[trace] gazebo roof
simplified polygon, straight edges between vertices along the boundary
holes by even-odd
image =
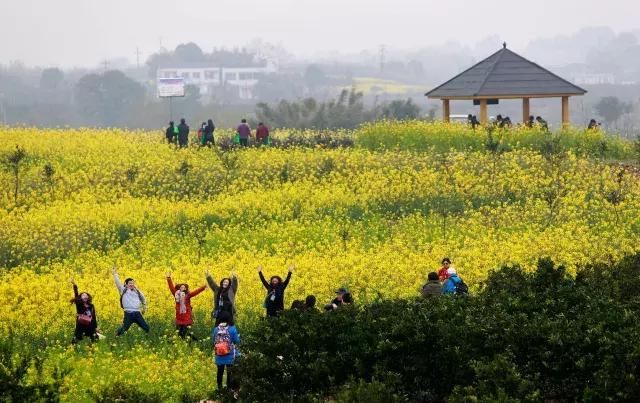
[[[497,98],[550,97],[584,95],[587,91],[558,76],[537,64],[530,61],[506,48],[506,43],[502,49],[439,86],[425,94],[430,98],[470,99],[479,98]]]

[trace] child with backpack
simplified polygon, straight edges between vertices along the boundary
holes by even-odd
[[[464,281],[458,276],[456,269],[452,268],[449,268],[447,273],[448,277],[442,286],[442,294],[447,295],[468,295],[468,287]]]
[[[234,317],[236,312],[235,303],[235,296],[237,295],[238,287],[238,279],[235,272],[231,274],[231,278],[222,278],[218,286],[214,280],[209,271],[205,272],[207,282],[214,294],[214,299],[213,304],[214,308],[212,312],[212,319],[215,319],[221,311],[226,311],[230,313],[232,318]]]
[[[131,278],[126,278],[124,285],[121,282],[116,269],[115,265],[112,270],[116,287],[120,295],[120,305],[124,312],[123,324],[117,329],[116,336],[119,336],[126,332],[133,323],[137,324],[145,333],[149,333],[150,328],[144,319],[143,314],[146,310],[147,306],[146,300],[142,292],[136,286],[135,281]]]
[[[215,361],[217,368],[217,384],[218,390],[222,390],[222,384],[224,373],[226,367],[227,373],[227,388],[235,389],[233,374],[233,368],[236,358],[240,355],[237,346],[240,342],[239,333],[232,320],[231,314],[227,311],[221,311],[216,319],[216,324],[213,329],[211,338],[213,345],[215,357]]]
[[[189,330],[193,323],[191,299],[199,294],[206,289],[206,285],[203,286],[189,293],[189,287],[186,283],[174,285],[170,273],[166,272],[166,277],[169,289],[172,295],[175,299],[175,304],[176,316],[175,323],[180,337],[184,339],[188,333],[192,340],[198,340]]]
[[[294,266],[289,266],[288,270],[288,274],[283,283],[281,276],[272,276],[269,282],[267,282],[262,272],[262,266],[258,266],[258,271],[261,282],[267,291],[264,306],[266,308],[267,316],[277,316],[277,313],[284,310],[284,292],[289,283],[293,270]]]
[[[75,344],[85,336],[89,337],[92,342],[98,340],[98,335],[97,318],[95,308],[92,302],[92,298],[90,294],[86,292],[79,293],[78,288],[73,278],[70,281],[73,287],[74,297],[70,302],[76,306],[76,324],[72,344]]]

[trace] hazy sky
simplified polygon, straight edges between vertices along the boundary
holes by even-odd
[[[388,0],[152,0],[0,0],[0,63],[21,60],[29,65],[94,66],[105,58],[124,57],[135,60],[136,46],[143,52],[142,61],[162,45],[171,49],[181,42],[194,41],[204,48],[241,46],[256,38],[269,42],[280,43],[295,54],[304,55],[330,50],[355,51],[384,45],[406,49],[442,44],[452,39],[469,45],[484,37],[496,34],[516,50],[525,46],[531,39],[572,33],[585,26],[609,26],[618,32],[640,28],[640,0],[538,0],[534,2],[523,2],[519,0]]]

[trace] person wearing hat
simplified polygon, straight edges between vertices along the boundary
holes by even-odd
[[[335,310],[344,305],[354,303],[351,295],[346,288],[342,287],[335,291],[337,297],[333,299],[330,304],[325,305],[325,310],[330,311]]]
[[[280,276],[272,276],[269,282],[267,282],[262,272],[262,266],[257,267],[260,279],[263,285],[267,289],[267,294],[265,299],[264,306],[266,309],[267,316],[277,316],[277,313],[284,310],[284,292],[289,283],[294,268],[291,264],[288,269],[288,274],[284,282]]]

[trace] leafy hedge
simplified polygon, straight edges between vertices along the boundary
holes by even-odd
[[[572,276],[548,260],[541,260],[535,273],[528,273],[517,267],[507,267],[491,273],[478,292],[467,298],[439,298],[428,300],[381,300],[370,305],[330,313],[289,311],[276,320],[266,319],[244,334],[243,355],[237,372],[241,378],[241,398],[248,401],[315,401],[329,398],[340,401],[375,401],[370,397],[384,393],[387,401],[577,401],[635,401],[640,393],[640,255],[627,259],[613,267],[589,267]]]

